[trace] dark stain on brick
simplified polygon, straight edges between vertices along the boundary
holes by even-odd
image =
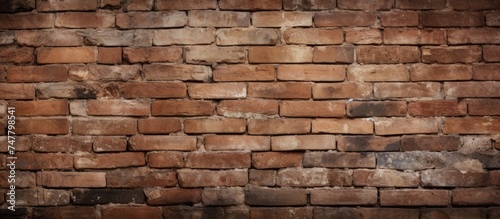
[[[121,204],[136,203],[145,203],[145,195],[142,189],[135,190],[117,189],[73,189],[73,204],[78,205],[93,205],[100,204],[117,203]]]
[[[30,1],[25,1],[27,0],[22,1],[18,0],[3,0],[5,1],[0,1],[0,13],[5,13],[22,12],[29,11],[33,10],[35,6],[35,2],[34,0]]]
[[[86,87],[81,86],[83,87],[75,87],[75,91],[74,89],[77,98],[82,99],[95,99],[97,97],[97,93],[93,90],[90,89]]]
[[[364,117],[383,116],[389,116],[390,112],[390,110],[388,110],[388,106],[386,104],[376,103],[353,103],[355,104],[350,104],[348,107],[348,116],[353,117]]]

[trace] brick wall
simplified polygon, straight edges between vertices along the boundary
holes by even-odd
[[[180,0],[11,0],[0,2],[0,129],[0,193],[8,192],[7,108],[16,107],[16,212],[7,211],[8,197],[0,196],[1,218],[239,218],[315,218],[500,218],[500,0],[486,0]]]

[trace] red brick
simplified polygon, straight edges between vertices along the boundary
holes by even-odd
[[[443,81],[454,80],[452,81],[459,80],[470,80],[472,77],[472,69],[470,66],[460,65],[434,65],[416,64],[409,67],[412,82],[413,81]]]
[[[423,27],[467,27],[484,26],[484,18],[483,14],[475,12],[423,12],[421,15],[421,23]]]
[[[69,112],[68,107],[69,105],[67,100],[40,100],[36,101],[17,101],[11,102],[10,106],[17,108],[15,114],[17,116],[59,116],[57,115],[63,116],[68,115]]]
[[[310,133],[311,125],[311,121],[308,119],[250,119],[248,122],[248,133],[251,134],[301,134]]]
[[[92,0],[71,0],[61,1],[53,0],[49,0],[47,1],[43,1],[37,2],[36,7],[37,11],[41,12],[52,11],[92,11],[97,9],[97,2]]]
[[[186,63],[202,64],[223,63],[243,63],[245,60],[245,49],[241,47],[226,47],[204,46],[195,46],[186,48]]]
[[[396,0],[396,8],[401,9],[417,9],[424,10],[441,9],[445,8],[446,4],[446,0],[436,0],[432,1],[426,0]]]
[[[122,3],[120,0],[102,0],[100,3],[99,7],[105,9],[109,9],[120,8]]]
[[[296,28],[287,29],[284,33],[283,38],[287,44],[299,44],[318,45],[337,44],[341,44],[344,40],[344,34],[343,30],[339,29],[319,29],[315,28],[309,29]]]
[[[393,1],[391,0],[380,0],[367,2],[362,0],[338,0],[337,5],[338,3],[338,8],[342,9],[353,10],[372,10],[370,11],[377,10],[386,10],[391,9],[393,5]]]
[[[34,217],[39,217],[41,216],[51,218],[69,219],[78,217],[84,219],[91,219],[95,218],[95,211],[94,213],[95,208],[93,207],[71,206],[67,206],[69,207],[49,207],[35,208],[33,209],[33,213]]]
[[[90,135],[131,135],[137,133],[137,123],[135,119],[117,118],[82,118],[80,119],[73,119],[72,124],[72,130],[73,134]]]
[[[275,11],[271,12],[254,12],[252,15],[252,22],[253,26],[260,27],[298,27],[296,26],[304,27],[308,27],[312,26],[313,15],[308,12],[292,12]]]
[[[496,1],[484,0],[471,1],[463,0],[453,0],[449,1],[450,6],[455,10],[494,10],[499,8],[500,6],[500,2]]]
[[[372,117],[377,116],[375,117],[386,116],[405,116],[407,111],[406,102],[402,101],[388,101],[390,102],[382,101],[371,101],[367,102],[356,101],[354,102],[349,102],[347,105],[347,115],[350,117]]]
[[[59,13],[56,15],[55,24],[56,27],[71,28],[110,28],[115,26],[115,18],[114,14],[111,14],[99,12],[67,12],[63,13]]]
[[[217,151],[220,150],[244,150],[259,151],[263,151],[270,150],[271,141],[269,136],[257,136],[237,135],[239,136],[233,135],[209,135],[204,138],[205,149]]]
[[[448,44],[481,44],[500,43],[499,35],[500,36],[497,30],[493,28],[479,28],[477,29],[451,29],[447,31],[448,39]]]
[[[305,189],[279,188],[270,188],[256,187],[252,187],[245,190],[245,203],[251,206],[302,206],[307,204],[307,194]]]
[[[235,81],[273,81],[275,78],[275,68],[271,65],[221,65],[214,68],[213,73],[213,80],[218,82]]]
[[[217,4],[216,0],[157,0],[155,3],[155,9],[158,10],[190,10],[209,9],[215,9],[217,8]]]
[[[38,170],[61,169],[68,170],[73,169],[73,155],[65,154],[59,154],[37,153],[23,152],[19,152],[15,154],[17,155],[16,169],[23,170]]]
[[[316,63],[350,63],[354,62],[354,48],[352,47],[343,47],[345,46],[340,47],[336,46],[318,46],[314,48],[313,55],[313,62]]]
[[[283,152],[257,152],[252,154],[252,167],[259,169],[271,169],[278,168],[293,167],[302,166],[303,153]]]
[[[314,14],[314,23],[316,27],[335,27],[356,26],[371,26],[375,24],[376,16],[373,12],[351,11],[339,11],[334,13],[328,12],[322,12]]]
[[[247,170],[229,170],[221,171],[199,170],[178,170],[178,175],[179,185],[186,188],[199,187],[204,187],[227,186],[245,186],[248,182],[248,174]]]
[[[484,188],[473,188],[469,189],[456,189],[452,191],[452,201],[454,205],[476,205],[480,206],[493,205],[500,205],[500,190],[496,189]]]
[[[30,150],[30,149],[32,145],[32,140],[31,136],[16,136],[16,141],[15,146],[16,148],[16,152],[26,151]],[[2,152],[4,153],[8,152],[8,143],[7,138],[9,137],[5,135],[1,136],[0,137],[0,152]],[[6,164],[5,161],[4,164]]]
[[[37,47],[46,46],[53,46],[57,47],[64,46],[84,46],[84,37],[78,34],[78,32],[70,30],[54,30],[38,31],[21,31],[17,32],[17,40],[20,45],[27,46],[33,46]]]
[[[367,64],[386,64],[407,63],[420,62],[420,51],[418,47],[408,46],[363,46],[356,48],[356,57],[358,63]]]
[[[88,136],[62,136],[58,137],[38,136],[32,136],[32,143],[31,147],[33,151],[40,152],[51,152],[55,153],[57,152],[72,153],[80,151],[81,152],[92,152],[92,139]]]
[[[189,96],[194,99],[232,99],[245,98],[247,95],[247,85],[244,83],[202,83],[204,84],[196,83],[188,84],[188,88]]]
[[[347,30],[345,35],[346,39],[346,43],[356,44],[381,44],[382,42],[382,33],[380,30],[376,29],[364,29],[362,30]]]
[[[55,16],[52,14],[38,13],[34,14],[28,13],[30,14],[0,14],[0,29],[35,29],[52,28],[54,23]]]
[[[64,66],[14,66],[7,68],[7,78],[6,76],[8,82],[62,82],[67,80],[68,76],[68,68]]]
[[[250,169],[249,172],[249,184],[254,185],[269,186],[273,186],[275,185],[276,171],[274,170],[264,170]]]
[[[69,121],[65,118],[53,118],[49,119],[45,118],[21,118],[23,119],[18,119],[15,125],[16,128],[15,133],[18,134],[67,134],[69,131]]]
[[[154,2],[153,0],[128,0],[126,3],[125,10],[128,11],[148,11],[152,10]]]
[[[211,101],[195,100],[156,100],[152,103],[151,110],[151,114],[157,116],[204,116],[213,115],[214,107]]]
[[[244,133],[246,130],[246,119],[226,118],[204,118],[202,119],[188,119],[184,121],[184,132],[187,133]]]
[[[161,205],[184,204],[193,204],[202,202],[201,195],[202,189],[194,189],[172,188],[146,188],[144,191],[148,199],[147,202],[150,205]]]
[[[488,185],[488,173],[468,172],[463,173],[457,170],[428,170],[421,172],[421,176],[422,186],[427,187],[480,187]]]
[[[471,115],[476,115],[483,116],[488,115],[493,116],[500,115],[500,100],[498,99],[473,99],[468,101],[468,114]]]
[[[217,114],[228,117],[244,117],[242,118],[249,117],[259,115],[278,115],[278,100],[248,99],[242,100],[223,100],[218,104],[217,109]]]
[[[377,203],[377,189],[312,189],[310,191],[311,199],[310,201],[312,205],[343,205],[341,206],[349,205],[353,205],[357,206],[362,205],[367,206],[365,205],[372,206]]]
[[[99,187],[106,187],[106,173],[102,172],[37,172],[38,184],[45,187],[52,188],[66,187],[75,188],[84,187],[82,188]]]
[[[450,204],[451,199],[449,191],[445,190],[435,190],[413,189],[401,189],[399,190],[381,190],[379,200],[380,198],[380,205],[383,206],[446,206]]]
[[[37,184],[36,180],[37,178],[36,174],[34,172],[22,171],[17,171],[16,174],[15,182],[13,182],[17,189],[18,188],[31,188],[36,186]],[[4,179],[6,179],[4,181],[0,182],[0,188],[10,188],[10,184],[8,180],[10,175],[10,171],[1,171],[0,176]],[[8,164],[4,160],[3,164]]]
[[[151,207],[144,207],[124,206],[109,206],[101,209],[101,214],[103,218],[116,219],[118,219],[127,217],[138,218],[136,219],[143,218],[161,218],[162,216],[162,210],[161,208]]]
[[[372,92],[373,88],[372,84],[364,83],[317,83],[312,85],[312,89],[313,99],[337,99],[358,98],[368,98],[372,96]]]
[[[334,152],[305,152],[303,163],[304,167],[315,167],[338,168],[374,168],[376,164],[375,154],[371,153],[356,153]]]
[[[177,11],[163,11],[161,12],[136,12],[122,13],[116,14],[116,26],[121,29],[151,28],[179,27],[185,26],[187,21],[187,17],[185,12]]]
[[[500,83],[494,82],[444,82],[444,93],[446,96],[459,98],[464,97],[500,97]]]
[[[269,98],[290,99],[309,99],[311,96],[311,89],[309,83],[291,82],[279,82],[275,83],[249,83],[248,88],[248,96],[258,98]]]
[[[279,65],[278,68],[277,78],[280,80],[305,81],[343,81],[345,78],[345,67],[337,65]]]
[[[141,69],[141,65],[74,65],[69,67],[69,79],[76,81],[95,81],[99,80],[106,81],[130,81],[139,79],[141,77],[140,73]]]
[[[426,208],[428,209],[423,209],[421,213],[421,219],[428,219],[444,217],[453,218],[486,218],[487,216],[486,209],[482,208],[437,208],[431,209],[433,208]]]
[[[483,47],[483,58],[485,62],[500,62],[500,55],[498,55],[500,52],[500,46],[486,45],[484,46]],[[491,41],[488,43],[492,43]]]
[[[389,12],[380,12],[379,16],[380,18],[381,25],[384,27],[401,27],[410,26],[414,27],[419,25],[419,16],[418,12],[412,11],[391,11]]]
[[[244,192],[243,188],[239,187],[231,187],[227,188],[214,188],[204,189],[202,193],[202,201],[205,206],[218,206],[239,205],[244,204]]]
[[[156,30],[153,34],[153,45],[183,45],[188,44],[192,45],[199,44],[210,44],[214,41],[215,29],[211,28],[190,28],[188,29],[176,29]]]
[[[337,147],[339,151],[357,151],[361,152],[368,151],[399,151],[400,147],[400,141],[399,137],[385,137],[361,136],[339,136],[337,142]]]
[[[409,77],[408,70],[402,65],[362,65],[358,66],[347,66],[347,79],[350,81],[370,82],[391,81],[409,81]]]
[[[127,141],[125,137],[115,136],[98,136],[94,138],[93,145],[93,150],[96,152],[104,152],[121,151],[125,151],[127,146]]]
[[[491,12],[493,13],[487,13],[486,16],[486,22],[487,26],[500,26],[500,13],[496,12]]]
[[[225,152],[221,153],[217,152],[206,152],[202,153],[192,153],[188,154],[186,163],[186,167],[190,168],[205,169],[222,169],[245,168],[250,168],[251,162],[250,153],[232,152]]]
[[[368,120],[362,119],[316,119],[312,121],[312,133],[327,133],[350,134],[373,134],[373,122]]]
[[[278,38],[279,32],[276,30],[265,28],[256,28],[252,29],[244,28],[234,28],[230,29],[221,29],[217,30],[216,35],[217,35],[216,39],[217,45],[274,45],[278,42]]]
[[[280,115],[284,117],[341,117],[345,116],[345,103],[341,102],[331,101],[282,101],[280,105]]]
[[[322,168],[314,168],[300,169],[286,168],[278,172],[277,179],[277,185],[284,187],[310,187],[333,186],[350,186],[352,183],[352,179],[350,171],[344,171],[334,170]]]
[[[14,84],[0,83],[0,98],[5,100],[6,99],[34,99],[35,97],[35,89],[34,85],[30,84]]]
[[[112,169],[125,167],[142,166],[146,164],[144,153],[136,152],[122,152],[120,153],[93,154],[82,155],[78,155],[74,157],[74,163],[75,169]]]
[[[418,29],[384,29],[384,44],[395,44],[410,45],[433,44],[435,45],[446,44],[446,34],[445,30],[435,29],[424,29],[426,30]]]
[[[127,83],[120,84],[120,90],[122,94],[125,98],[181,98],[187,96],[187,86],[183,83],[172,83],[168,82],[164,83],[136,83],[131,82]]]
[[[250,26],[250,12],[218,11],[191,10],[188,15],[189,22],[189,26],[194,27],[246,27]]]
[[[150,112],[149,105],[150,107],[150,102],[146,100],[88,100],[87,103],[87,114],[90,115],[105,116],[103,115],[117,116],[121,115],[122,116],[148,116]]]
[[[332,135],[301,135],[299,136],[273,136],[271,140],[272,150],[275,151],[303,150],[333,150],[336,148],[335,143],[335,137]]]
[[[437,134],[439,131],[439,125],[437,120],[433,118],[393,118],[389,119],[379,119],[375,121],[375,133],[378,135],[384,135],[407,134],[418,134],[433,133]]]
[[[182,60],[182,47],[147,47],[145,48],[123,48],[123,54],[124,60],[130,63],[143,63],[164,62],[177,62]]]
[[[498,170],[490,170],[489,173],[489,181],[490,185],[496,185],[496,186],[500,185],[500,171]]]
[[[266,47],[268,46],[249,47],[248,52],[248,62],[251,63],[308,63],[312,62],[313,58],[313,48],[309,47],[300,46],[292,45],[288,45],[290,46]]]
[[[481,47],[477,46],[458,46],[454,47],[422,47],[422,61],[425,63],[443,63],[447,64],[454,63],[471,63],[480,62],[482,59],[482,54]]]
[[[6,46],[4,47],[0,47],[1,48],[0,55],[0,63],[29,63],[33,61],[34,59],[34,52],[33,48],[27,47]]]
[[[467,107],[465,101],[458,102],[455,100],[431,100],[429,101],[416,101],[408,103],[408,112],[410,116],[420,116],[424,117],[441,116],[462,116],[466,115],[467,111]]]
[[[147,119],[140,119],[138,122],[138,132],[142,134],[160,134],[175,133],[181,131],[181,120],[179,119],[163,118],[149,118]]]
[[[444,122],[444,126],[443,133],[448,134],[493,134],[500,133],[500,119],[496,118],[474,117],[470,117],[468,118],[445,118]]]
[[[500,72],[496,70],[498,69],[499,65],[493,64],[485,64],[483,65],[474,65],[472,71],[472,76],[474,80],[500,80]]]
[[[401,139],[401,151],[457,151],[461,144],[459,136],[403,136]]]
[[[420,185],[420,181],[419,174],[414,172],[402,172],[395,170],[375,169],[377,170],[355,170],[353,173],[353,184],[356,186],[386,187],[417,187]]]
[[[97,52],[96,47],[59,47],[45,48],[37,48],[37,63],[41,64],[62,63],[91,63],[96,62]]]
[[[129,138],[129,150],[138,151],[146,151],[169,150],[191,151],[197,149],[196,145],[197,141],[196,137],[192,136],[172,136],[158,135],[154,136],[148,135],[135,135]]]
[[[148,153],[147,157],[148,161],[148,165],[153,168],[181,168],[186,166],[183,156],[182,152],[172,152],[170,151],[168,152]]]
[[[440,94],[441,87],[440,83],[434,82],[421,82],[417,83],[376,83],[374,86],[374,96],[377,98],[412,98],[433,97],[438,97]]]
[[[336,7],[336,0],[283,0],[283,6],[285,10],[320,10],[335,9]]]
[[[253,1],[235,0],[221,0],[219,3],[219,8],[222,10],[276,10],[280,10],[282,7],[282,0],[257,0]]]
[[[206,66],[194,65],[171,65],[155,64],[150,65],[144,65],[142,71],[146,80],[153,81],[171,81],[175,80],[190,81],[208,81],[212,72],[211,68]]]

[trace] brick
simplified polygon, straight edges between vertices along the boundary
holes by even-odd
[[[181,0],[158,0],[155,4],[155,9],[158,10],[187,10],[212,9],[216,9],[217,5],[217,2],[213,0]]]
[[[496,170],[490,170],[489,173],[489,181],[490,185],[498,185],[496,186],[500,185],[500,171]]]
[[[343,47],[331,46],[318,46],[314,48],[313,55],[313,62],[316,63],[350,63],[354,62],[354,48],[352,47],[347,47],[341,46]]]
[[[288,46],[271,47],[261,46],[253,47],[249,47],[248,52],[248,62],[251,63],[308,63],[312,62],[313,58],[313,48],[302,46],[290,45]]]
[[[458,102],[455,100],[432,100],[428,101],[416,101],[408,103],[408,112],[410,116],[420,116],[424,117],[441,116],[463,116],[467,114],[467,107],[465,101]]]
[[[393,5],[393,1],[391,0],[381,0],[370,2],[365,2],[361,0],[357,0],[351,1],[353,0],[338,0],[338,8],[342,9],[355,10],[386,10],[391,9]]]
[[[440,83],[434,82],[419,82],[415,83],[376,83],[374,86],[374,94],[375,98],[413,98],[432,97],[436,97],[440,96],[441,87]]]
[[[150,118],[148,119],[140,119],[138,122],[138,133],[145,134],[162,134],[173,133],[181,131],[181,122],[179,119],[161,118]]]
[[[153,0],[129,0],[126,2],[125,9],[127,11],[148,11],[152,10],[154,2]]]
[[[96,62],[97,51],[95,47],[62,47],[42,48],[44,47],[36,49],[37,57],[37,63],[41,64],[64,63],[91,63]]]
[[[59,82],[66,81],[68,76],[68,68],[64,66],[14,66],[7,68],[7,78],[6,76],[8,82]]]
[[[162,216],[162,209],[160,208],[153,207],[149,207],[117,206],[109,206],[101,209],[101,214],[103,218],[116,219],[127,217],[140,218],[161,218]]]
[[[352,178],[349,171],[344,171],[334,170],[322,168],[316,168],[298,169],[286,168],[278,172],[277,179],[277,185],[284,187],[311,187],[334,186],[350,186],[352,182]]]
[[[372,84],[364,83],[317,83],[312,85],[312,94],[314,99],[336,99],[359,98],[368,98],[372,96],[372,92],[373,88]]]
[[[275,68],[271,65],[220,65],[215,67],[213,71],[213,80],[217,82],[236,81],[273,81],[275,78]]]
[[[83,46],[84,41],[83,37],[77,34],[77,32],[69,30],[47,30],[45,31],[20,31],[16,32],[17,34],[17,40],[20,45],[27,46],[33,46],[37,47],[46,46],[53,46],[57,47],[62,46]]]
[[[280,105],[280,115],[286,117],[341,117],[345,116],[345,103],[341,102],[333,101],[282,101]]]
[[[334,0],[287,0],[283,0],[283,6],[285,10],[320,10],[335,9],[336,7],[336,1]]]
[[[36,136],[32,136],[32,145],[31,147],[33,151],[40,152],[61,152],[72,153],[80,151],[83,152],[92,152],[92,139],[89,137],[85,137],[71,136],[73,137],[65,136],[58,137]]]
[[[345,78],[345,67],[337,65],[278,65],[277,79],[281,80],[302,81],[343,81]]]
[[[196,44],[209,44],[215,41],[214,40],[215,30],[212,28],[191,28],[187,29],[178,29],[158,30],[153,33],[153,45],[175,45]]]
[[[439,129],[438,121],[432,118],[393,118],[391,119],[379,119],[375,121],[375,133],[378,135],[385,135],[406,134],[417,134],[434,133],[438,133]]]
[[[314,23],[316,27],[336,27],[355,26],[362,27],[367,26],[371,26],[375,24],[376,17],[373,12],[351,11],[339,11],[334,13],[328,12],[319,12],[314,15]]]
[[[117,48],[111,47],[112,48],[102,47],[98,47],[97,63],[104,64],[121,64],[122,62],[122,50],[121,48]]]
[[[381,44],[382,42],[382,33],[380,30],[376,29],[365,29],[363,30],[347,30],[345,36],[346,40],[346,43],[357,44],[355,45],[362,44]]]
[[[87,45],[102,46],[129,46],[140,47],[151,46],[152,42],[153,34],[151,30],[147,30],[141,29],[124,31],[112,29],[100,30],[92,29],[78,30],[77,34],[85,37],[85,42]]]
[[[81,188],[100,187],[106,187],[106,173],[102,172],[38,172],[37,177],[40,185],[50,188],[54,188],[67,187],[76,188],[83,187]]]
[[[144,192],[147,198],[147,203],[150,205],[161,205],[184,204],[195,204],[201,202],[201,195],[202,189],[194,189],[172,188],[145,188]]]
[[[217,109],[217,114],[228,117],[236,117],[245,118],[253,116],[262,115],[278,115],[278,100],[248,99],[242,100],[223,100],[218,104]]]
[[[297,44],[318,45],[339,44],[343,43],[344,39],[344,34],[343,30],[339,29],[330,29],[308,28],[309,29],[301,28],[292,28],[286,30],[283,35],[283,38],[287,44]]]
[[[452,201],[454,205],[476,205],[480,206],[489,205],[499,205],[500,199],[500,191],[496,189],[484,188],[472,188],[470,189],[456,189],[452,191]]]
[[[436,208],[432,209],[426,209],[422,210],[421,214],[421,218],[424,219],[428,219],[440,217],[459,218],[486,218],[486,209],[480,208]]]
[[[307,99],[311,97],[311,90],[310,85],[306,83],[294,82],[279,82],[275,83],[249,83],[248,88],[248,96],[251,97],[261,98],[265,98],[294,99]]]
[[[131,135],[137,133],[137,125],[136,120],[132,119],[118,118],[108,119],[98,118],[100,119],[94,118],[84,118],[80,119],[74,119],[72,123],[72,130],[73,134],[92,135]]]
[[[239,187],[230,187],[228,188],[207,188],[202,191],[202,201],[205,206],[222,206],[239,205],[244,204],[244,192],[243,188]]]
[[[247,95],[247,89],[245,83],[209,83],[197,84],[191,83],[193,84],[188,84],[188,90],[190,98],[199,99],[232,99],[245,98]]]
[[[362,217],[371,218],[393,218],[395,219],[401,217],[415,219],[419,218],[419,210],[417,209],[394,208],[393,208],[362,208],[360,214],[361,212]]]
[[[305,152],[303,163],[304,167],[315,167],[338,168],[374,168],[376,163],[375,158],[375,154],[371,153],[356,153],[334,152]]]
[[[377,189],[314,189],[310,190],[311,198],[311,205],[352,205],[359,206],[357,205],[372,206],[377,203]]]
[[[488,209],[488,211],[489,215],[493,218],[498,217],[500,214],[500,208],[496,207],[495,207]]]
[[[280,10],[282,7],[282,0],[258,0],[254,1],[234,0],[221,0],[219,3],[219,8],[222,10],[276,10]]]
[[[421,25],[424,27],[467,27],[484,26],[484,18],[483,14],[475,12],[423,12],[421,15]]]
[[[94,205],[98,204],[101,205],[110,203],[121,204],[138,203],[136,204],[145,203],[145,196],[142,190],[135,190],[113,189],[74,189],[72,192],[72,203],[76,205]]]
[[[30,150],[30,149],[32,145],[32,140],[31,136],[16,136],[16,152],[22,152]],[[0,152],[4,152],[4,153],[8,152],[8,142],[7,140],[8,136],[4,135],[5,136],[0,136]]]
[[[204,116],[213,115],[214,107],[211,101],[197,100],[156,100],[152,102],[151,110],[151,114],[157,116]]]
[[[274,11],[272,12],[254,12],[252,15],[252,22],[253,26],[260,27],[308,27],[312,26],[313,15],[308,12],[302,12]]]
[[[496,43],[500,43],[500,39],[498,39],[500,35],[495,29],[491,28],[478,28],[476,29],[450,29],[447,31],[448,39],[448,43],[453,45],[460,44],[483,44]]]
[[[246,130],[246,119],[228,118],[212,118],[210,119],[188,119],[184,121],[184,132],[187,133],[244,133]]]
[[[486,16],[486,22],[487,26],[500,26],[500,13],[494,12],[490,13],[487,13]]]
[[[351,81],[370,82],[395,81],[409,81],[409,75],[408,71],[405,66],[401,65],[362,65],[358,66],[347,66],[347,80]]]
[[[446,34],[445,30],[435,29],[428,29],[424,30],[420,29],[384,29],[384,44],[389,44],[412,45],[435,45],[446,44]]]
[[[93,143],[93,150],[96,152],[110,152],[125,151],[127,146],[127,141],[125,137],[115,136],[98,136],[94,138]]]
[[[116,26],[121,29],[149,28],[154,28],[177,27],[182,27],[186,25],[187,21],[187,17],[185,12],[177,11],[162,11],[160,12],[136,12],[122,13],[116,14]]]
[[[488,185],[488,173],[468,172],[464,173],[460,171],[456,170],[427,170],[420,173],[423,187],[480,187]]]
[[[216,35],[216,41],[217,45],[275,45],[278,41],[278,31],[276,30],[265,28],[255,28],[251,29],[245,28],[233,28],[229,29],[221,29],[217,30]]]
[[[250,12],[243,12],[221,11],[212,11],[194,10],[189,12],[188,16],[189,22],[189,26],[194,27],[246,27],[250,26]]]
[[[482,65],[474,65],[472,69],[472,78],[475,80],[500,80],[500,73],[497,71],[496,70],[498,67],[498,65],[492,64],[486,64]]]
[[[500,100],[496,99],[473,99],[468,101],[468,114],[471,115],[477,115],[482,116],[489,115],[491,116],[500,115]]]
[[[84,219],[91,219],[95,218],[94,207],[69,206],[67,207],[47,207],[33,208],[33,216],[36,218],[44,217],[51,218],[56,218],[58,217],[62,219],[68,219],[78,217]]]
[[[407,111],[406,102],[402,101],[356,101],[347,103],[347,117],[371,117],[392,116],[405,116]]]
[[[388,137],[380,138],[382,137],[362,136],[339,136],[337,143],[338,144],[337,149],[340,151],[356,151],[360,152],[373,151],[399,151],[400,147],[400,141],[399,137]]]
[[[217,151],[220,150],[242,150],[259,151],[263,151],[270,150],[271,141],[269,136],[254,136],[240,135],[236,136],[232,135],[209,135],[204,138],[205,149]]]
[[[499,119],[495,118],[475,117],[471,117],[467,118],[445,118],[444,122],[444,126],[443,133],[448,134],[494,134],[500,132],[500,126]]]
[[[75,169],[111,169],[124,167],[143,166],[145,165],[145,157],[143,153],[137,152],[122,152],[120,153],[93,154],[82,155],[74,157],[74,163]]]
[[[311,128],[311,121],[308,119],[302,119],[296,118],[298,119],[250,119],[248,122],[248,133],[253,135],[257,134],[264,134],[268,135],[275,134],[302,134],[309,133]]]
[[[33,48],[25,47],[7,46],[3,47],[0,47],[2,49],[0,52],[0,63],[29,63],[33,61],[34,59],[34,52]]]
[[[69,76],[71,80],[78,81],[91,81],[96,80],[105,81],[123,81],[136,80],[140,78],[141,65],[75,65],[69,67]]]
[[[274,170],[264,170],[250,169],[249,172],[249,184],[254,185],[269,186],[273,186],[277,183],[275,183],[276,179],[276,171]]]
[[[356,186],[361,186],[384,187],[419,187],[420,183],[420,177],[418,173],[414,172],[403,172],[394,170],[377,169],[373,170],[354,170],[353,175],[353,184]]]
[[[245,203],[251,206],[302,206],[307,204],[307,194],[305,189],[279,188],[279,189],[256,187],[252,187],[245,190]]]
[[[59,116],[57,115],[64,116],[69,114],[68,105],[69,105],[67,100],[39,100],[37,101],[19,101],[11,102],[10,106],[17,108],[15,114],[17,116]]]
[[[500,97],[500,91],[498,88],[500,87],[500,83],[494,82],[444,82],[444,93],[446,96],[459,98],[464,97]]]
[[[208,80],[212,74],[212,70],[208,66],[190,65],[171,65],[153,64],[151,65],[144,65],[143,67],[144,79],[152,81],[171,81],[175,80],[190,81],[208,81]]]
[[[0,29],[40,29],[51,28],[54,24],[55,15],[51,14],[39,13],[33,14],[30,13],[26,14],[0,14]]]
[[[204,46],[194,46],[192,47],[188,47],[185,49],[186,53],[186,62],[189,63],[200,64],[223,63],[242,63],[246,60],[245,53],[245,49],[241,47],[226,47]]]
[[[383,206],[445,206],[450,204],[450,192],[446,190],[435,190],[413,189],[403,189],[399,190],[380,190],[380,205]]]
[[[419,16],[418,12],[414,11],[392,11],[388,12],[380,12],[379,14],[381,25],[384,27],[402,27],[406,26],[411,27],[409,26],[414,27],[419,25]]]
[[[290,167],[294,167],[301,166],[302,164],[303,153],[283,152],[257,152],[252,154],[252,166],[258,169],[270,169]]]
[[[415,9],[424,10],[441,9],[445,8],[446,4],[446,0],[437,0],[433,1],[425,0],[396,0],[396,8],[401,9]]]
[[[460,138],[456,136],[403,136],[401,139],[401,151],[457,151],[460,145],[461,145]]]
[[[373,134],[373,125],[372,121],[367,120],[363,119],[316,119],[312,121],[312,133],[316,133],[349,134]]]
[[[18,161],[16,163],[16,169],[23,170],[48,170],[55,169],[68,170],[73,169],[73,156],[66,154],[57,154],[39,153],[21,152],[17,152],[16,155],[18,157]]]
[[[459,151],[460,152],[464,154],[468,154],[490,150],[492,147],[492,143],[490,138],[488,137],[467,136],[463,136],[465,137],[462,137],[462,141],[460,146]]]
[[[316,207],[313,209],[314,215],[315,217],[319,219],[335,218],[337,217],[342,218],[346,217],[351,218],[362,217],[361,213],[357,209],[353,208],[331,208],[333,207],[328,208],[324,207],[325,208]]]
[[[335,136],[331,135],[302,135],[298,136],[275,136],[271,137],[271,143],[273,151],[281,151],[302,150],[333,150],[336,148],[335,141]]]
[[[127,83],[120,84],[120,90],[122,94],[125,98],[181,98],[187,96],[187,86],[183,83],[159,83],[161,82],[155,83],[136,83],[131,82]]]
[[[12,31],[3,31],[5,32],[0,32],[0,45],[10,45],[15,43],[17,37],[16,36],[16,32]]]
[[[199,187],[229,186],[245,186],[248,182],[248,174],[247,170],[228,170],[222,171],[200,170],[178,170],[178,175],[179,185],[186,188]]]
[[[77,0],[62,1],[51,0],[47,1],[43,1],[37,2],[36,8],[38,12],[57,11],[92,11],[97,9],[97,2],[92,0],[85,0],[81,1]]]
[[[123,59],[129,63],[143,63],[166,62],[177,62],[182,60],[182,48],[178,47],[149,47],[145,48],[123,48]]]
[[[418,47],[408,46],[362,46],[356,48],[356,57],[358,63],[367,64],[385,64],[408,63],[420,62],[420,51]]]
[[[182,152],[174,152],[168,151],[170,152],[162,152],[148,153],[147,157],[148,163],[149,166],[153,168],[181,168],[186,166],[183,156]],[[175,183],[171,186],[175,186],[176,182]]]
[[[307,218],[312,215],[312,211],[307,208],[302,207],[292,208],[282,207],[284,208],[276,207],[270,207],[266,208],[251,208],[250,211],[250,219],[257,219],[269,217],[272,218]]]
[[[0,9],[0,13],[19,12],[26,11],[30,11],[35,8],[35,0],[12,0],[14,1],[10,1],[2,3],[2,9]]]
[[[66,12],[62,13],[57,13],[55,20],[55,27],[72,28],[110,28],[115,27],[115,15],[111,14],[99,12]]]
[[[484,47],[483,45],[483,58],[485,62],[500,62],[500,56],[497,54],[500,53],[500,46],[485,45]],[[491,41],[490,42],[491,44]]]
[[[0,98],[5,99],[34,99],[35,97],[35,89],[34,85],[30,84],[14,84],[0,83]]]
[[[470,66],[460,65],[434,65],[416,64],[410,66],[409,70],[410,72],[410,76],[412,81],[441,81],[470,80],[472,77],[472,69]]]
[[[122,2],[119,0],[102,0],[100,3],[99,7],[105,9],[112,9],[121,8],[122,6],[121,7]]]
[[[170,207],[165,207],[164,210],[164,214],[163,214],[165,218],[187,218],[194,217],[209,218],[213,217],[232,218],[249,218],[249,209],[245,208],[233,207],[202,207],[180,206],[172,206]]]
[[[422,61],[425,63],[443,63],[447,64],[456,63],[471,63],[480,62],[482,59],[482,55],[481,48],[477,46],[459,46],[455,47],[422,47]]]
[[[225,152],[221,153],[217,152],[206,152],[204,153],[190,153],[187,157],[186,166],[190,168],[207,169],[221,169],[244,168],[249,168],[251,164],[250,153],[230,152]]]
[[[37,177],[35,173],[33,172],[21,171],[17,171],[16,173],[16,177],[15,182],[13,182],[17,189],[18,188],[30,188],[35,187],[37,183],[36,182]],[[8,181],[10,174],[10,173],[6,171],[2,171],[2,173],[0,173],[0,176],[5,179],[7,179],[0,183],[0,187],[3,188],[10,188],[10,184]],[[5,165],[8,162],[4,162]]]
[[[112,116],[116,116],[120,115],[125,116],[148,116],[150,111],[149,107],[150,105],[149,101],[145,100],[87,100],[87,114],[90,115],[103,116],[107,115]]]
[[[73,99],[77,98],[94,99],[98,97],[108,97],[113,95],[109,93],[104,93],[103,89],[108,89],[113,92],[115,88],[113,85],[105,84],[100,85],[92,83],[74,83],[70,84],[66,83],[45,83],[41,84],[36,84],[36,91],[37,97],[41,99],[56,98],[64,98]],[[80,108],[80,115],[82,110],[84,111],[84,109]],[[83,107],[81,104],[80,107]]]
[[[166,136],[158,135],[154,136],[146,135],[135,135],[129,138],[129,150],[136,151],[154,151],[163,150],[168,151],[172,150],[189,151],[196,150],[197,148],[196,144],[198,139],[192,136]]]
[[[500,6],[500,2],[496,1],[482,0],[472,2],[464,0],[451,0],[449,3],[451,7],[456,10],[494,10],[499,8]]]
[[[16,123],[16,134],[67,134],[69,131],[69,121],[65,118],[50,118],[52,119],[44,118],[24,118],[22,119],[18,119]]]

